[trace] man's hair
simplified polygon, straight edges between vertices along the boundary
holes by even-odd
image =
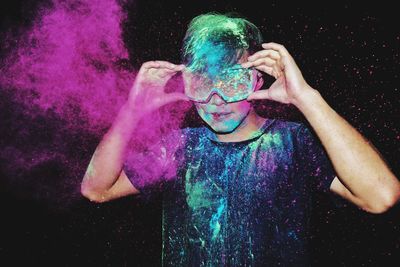
[[[182,54],[182,62],[192,71],[204,72],[205,71],[209,72],[211,68],[218,69],[218,66],[222,66],[236,63],[243,55],[246,50],[251,54],[259,50],[262,42],[262,36],[260,30],[252,23],[240,16],[232,14],[206,13],[193,18],[189,25],[183,41]]]

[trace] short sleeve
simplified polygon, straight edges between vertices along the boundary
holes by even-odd
[[[128,155],[127,160],[124,162],[123,169],[128,178],[134,187],[139,190],[140,193],[138,197],[143,200],[147,201],[151,200],[154,195],[162,192],[162,186],[163,174],[161,171],[155,172],[157,171],[152,170],[150,162],[155,161],[154,156],[149,153],[144,152],[140,153],[136,151],[130,151]]]
[[[307,179],[312,179],[310,182],[312,189],[326,193],[330,192],[330,186],[336,175],[332,164],[324,148],[315,133],[306,126],[307,125],[302,124],[297,132],[296,138],[297,148],[296,156],[297,158],[297,170],[301,175]]]
[[[158,141],[151,144],[139,144],[133,145],[129,151],[125,163],[124,161],[123,169],[133,186],[140,191],[139,197],[145,200],[150,200],[153,195],[162,193],[166,183],[176,178],[177,169],[180,161],[179,156],[181,152],[182,145],[181,134],[177,130],[167,135],[162,137]]]

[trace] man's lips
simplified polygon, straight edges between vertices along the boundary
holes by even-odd
[[[212,112],[214,113],[210,113],[213,119],[216,120],[220,120],[225,119],[231,114],[233,113],[231,112]]]

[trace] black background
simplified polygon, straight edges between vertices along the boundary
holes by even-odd
[[[124,38],[131,55],[131,64],[136,67],[146,60],[157,59],[179,62],[179,49],[187,24],[193,16],[210,11],[237,11],[260,27],[266,41],[274,41],[285,45],[296,60],[306,79],[313,87],[318,89],[331,106],[377,147],[395,174],[399,178],[400,132],[399,52],[400,36],[397,11],[393,6],[375,3],[361,5],[341,2],[312,4],[265,1],[244,1],[240,4],[234,4],[223,1],[134,1],[123,5],[128,11],[128,18],[124,25]],[[64,161],[52,160],[27,171],[2,168],[12,160],[2,154],[0,169],[0,210],[1,214],[0,243],[0,261],[2,266],[23,266],[28,264],[41,266],[160,266],[161,247],[160,212],[159,198],[155,197],[150,203],[144,203],[135,197],[128,197],[105,204],[93,204],[79,196],[79,183],[94,150],[102,135],[67,131],[63,133]],[[322,196],[317,196],[316,211],[313,218],[313,261],[315,266],[397,266],[400,256],[399,206],[384,214],[372,215],[361,211],[351,205],[338,209]],[[48,115],[33,119],[27,118],[13,102],[10,90],[2,88],[0,102],[1,149],[11,145],[29,150],[37,146],[50,146],[58,140],[55,134],[63,123],[62,119]],[[29,28],[39,6],[49,4],[44,1],[8,1],[0,2],[1,32],[10,31],[16,36],[24,29]],[[79,163],[72,173],[63,163],[67,158]],[[22,121],[26,125],[21,134],[20,126]],[[279,112],[268,111],[273,115],[282,116]],[[8,51],[2,46],[2,56]]]

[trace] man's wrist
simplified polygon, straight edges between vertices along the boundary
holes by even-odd
[[[294,105],[303,113],[312,108],[317,108],[321,102],[322,98],[321,94],[316,90],[309,86],[307,86],[297,98],[293,101],[293,105]]]
[[[141,118],[140,113],[136,110],[127,102],[121,107],[121,108],[118,113],[116,118],[113,124],[113,128],[119,129],[120,130],[126,134],[130,135],[134,129],[137,125]]]

